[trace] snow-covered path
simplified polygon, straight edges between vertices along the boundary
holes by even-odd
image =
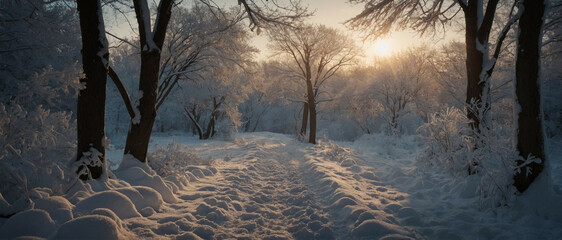
[[[161,225],[156,229],[166,228],[171,231],[158,230],[153,234],[146,231],[146,226],[135,223],[134,219],[130,220],[129,226],[136,234],[146,238],[156,238],[166,235],[171,238],[178,237],[197,236],[206,239],[345,239],[365,237],[369,239],[386,237],[401,238],[422,238],[408,227],[400,227],[399,219],[415,216],[415,211],[410,208],[402,208],[397,202],[406,200],[404,194],[382,187],[369,167],[358,167],[352,160],[346,162],[336,158],[347,155],[330,153],[322,149],[297,142],[285,136],[277,135],[275,137],[257,136],[236,143],[228,142],[217,142],[205,143],[195,147],[202,155],[219,157],[212,166],[218,170],[215,175],[198,178],[178,193],[179,202],[170,205],[170,210],[148,217]],[[334,157],[333,161],[325,161],[326,157]],[[195,176],[199,169],[193,168]]]
[[[310,145],[299,142],[288,136],[269,133],[255,133],[241,136],[237,141],[216,141],[204,142],[187,140],[188,145],[202,156],[217,159],[213,165],[218,170],[217,174],[194,181],[179,195],[182,201],[170,207],[190,217],[194,225],[186,230],[206,239],[244,238],[251,239],[503,239],[516,238],[531,239],[538,236],[547,239],[556,239],[560,234],[560,222],[545,220],[536,216],[525,216],[529,212],[519,210],[500,214],[478,210],[478,194],[472,190],[454,190],[447,186],[455,185],[443,175],[420,176],[420,172],[414,171],[415,156],[421,149],[415,144],[415,139],[366,141],[351,144],[347,143]]]
[[[33,236],[42,239],[292,239],[560,239],[562,235],[562,201],[555,195],[546,195],[531,191],[527,196],[523,196],[512,206],[491,211],[478,209],[479,195],[467,185],[451,181],[451,177],[437,172],[419,172],[414,165],[416,156],[421,149],[414,137],[390,138],[382,136],[371,136],[353,143],[322,141],[316,145],[302,143],[286,135],[267,133],[242,134],[233,141],[201,141],[193,137],[164,135],[153,137],[153,145],[165,146],[170,142],[187,146],[204,159],[209,159],[210,165],[188,166],[184,179],[162,178],[144,164],[136,160],[121,163],[124,169],[113,171],[119,180],[78,182],[65,196],[53,196],[49,189],[35,189],[30,192],[34,206],[7,219],[0,217],[0,239],[22,236]],[[115,149],[108,156],[120,156],[121,150]]]
[[[284,143],[265,143],[261,144],[251,143],[241,149],[242,154],[238,154],[216,163],[218,173],[212,177],[204,178],[189,186],[179,198],[184,200],[173,207],[192,214],[199,225],[206,225],[210,227],[200,227],[207,229],[208,234],[198,235],[204,238],[211,239],[211,231],[216,239],[237,238],[251,238],[288,239],[292,238],[307,239],[329,239],[334,237],[330,216],[322,211],[322,208],[303,182],[299,169],[299,162],[289,158],[284,150]]]

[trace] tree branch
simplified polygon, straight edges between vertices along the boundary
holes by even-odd
[[[131,119],[135,116],[132,104],[129,95],[126,90],[126,89],[123,84],[123,83],[117,74],[112,68],[110,65],[108,68],[108,74],[116,86],[119,91],[121,95],[128,112]]]

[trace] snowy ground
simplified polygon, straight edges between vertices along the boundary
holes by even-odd
[[[85,185],[78,184],[66,197],[51,197],[47,189],[35,191],[32,196],[36,208],[18,214],[8,219],[0,219],[0,238],[10,238],[26,235],[55,239],[64,238],[127,239],[131,238],[154,239],[477,239],[562,239],[562,201],[554,191],[539,192],[549,187],[544,179],[509,208],[482,209],[476,189],[469,182],[450,181],[451,177],[435,171],[421,171],[415,168],[415,157],[422,149],[413,135],[397,138],[378,136],[367,136],[355,142],[333,143],[326,141],[314,146],[296,141],[289,136],[270,133],[239,134],[235,141],[199,141],[193,137],[164,135],[153,136],[153,144],[164,145],[171,141],[187,145],[202,157],[214,160],[210,166],[192,166],[184,179],[161,179],[140,163],[124,161],[130,168],[114,171],[116,176],[127,181],[91,182]],[[552,166],[553,188],[560,194],[562,150],[551,150],[551,159],[556,159]],[[122,150],[116,148],[108,156],[118,160]],[[562,142],[556,141],[552,146],[562,146]]]

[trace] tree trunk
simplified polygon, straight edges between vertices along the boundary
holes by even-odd
[[[308,82],[307,80],[307,85],[308,99],[307,97],[308,103],[307,102],[308,107],[310,116],[310,122],[309,139],[309,143],[316,144],[316,107],[315,98],[314,96],[312,84],[310,80]]]
[[[189,117],[193,124],[194,132],[196,129],[200,140],[204,139],[203,138],[203,134],[202,129],[198,121],[200,116],[193,116],[196,112],[194,107],[193,112],[193,113],[189,111],[190,110],[185,107],[184,106],[184,110],[187,116]]]
[[[312,99],[313,105],[312,103],[310,108],[309,106],[310,116],[310,124],[309,139],[309,143],[316,144],[316,126],[317,121],[316,104],[314,104],[314,98]]]
[[[489,38],[499,0],[468,0],[466,5],[463,9],[465,17],[465,26],[466,48],[467,58],[466,62],[467,72],[467,89],[466,102],[468,109],[467,116],[471,121],[470,125],[474,131],[479,132],[484,127],[488,127],[489,113],[491,105],[490,98],[489,80],[492,73],[492,68],[488,69],[484,69],[484,64],[488,61],[488,50]],[[485,10],[482,8],[486,2]]]
[[[156,107],[158,91],[158,86],[161,52],[166,34],[167,26],[171,17],[171,8],[173,4],[173,0],[162,0],[159,4],[155,30],[152,34],[150,27],[150,19],[144,18],[150,15],[147,8],[146,0],[133,0],[136,17],[138,22],[141,54],[141,67],[139,85],[139,92],[143,95],[139,100],[138,109],[140,113],[140,119],[139,123],[131,121],[131,126],[128,133],[124,153],[133,155],[137,159],[142,162],[146,162],[147,151],[151,133],[156,116]],[[157,46],[152,46],[152,43]]]
[[[308,123],[308,113],[309,115],[308,103],[304,103],[303,106],[303,112],[302,121],[301,125],[300,136],[304,138],[304,136],[306,136],[307,127]]]
[[[514,185],[519,192],[524,192],[542,171],[545,163],[544,145],[541,110],[540,79],[539,73],[540,67],[540,53],[543,19],[545,8],[544,0],[537,0],[535,1],[525,0],[520,8],[523,12],[519,21],[519,35],[517,48],[516,71],[516,100],[520,107],[520,111],[518,115],[518,123],[517,146],[520,157],[524,160],[518,160],[516,165],[520,166],[519,170],[514,177]],[[528,157],[533,157],[539,159],[539,162],[524,163]]]
[[[206,139],[204,140],[211,138],[214,134],[215,117],[213,113],[210,118],[210,120],[208,124],[206,132],[204,134],[202,139]]]
[[[146,162],[147,153],[149,141],[156,115],[156,110],[155,110],[157,94],[158,75],[160,59],[160,52],[152,51],[141,51],[141,69],[139,85],[139,92],[143,95],[139,100],[138,109],[140,113],[140,121],[136,123],[131,122],[131,126],[128,133],[124,153],[133,155],[137,159],[142,162]]]
[[[82,41],[82,58],[83,70],[85,77],[79,80],[86,87],[80,91],[78,96],[77,115],[77,121],[78,149],[77,161],[84,161],[87,166],[87,171],[83,170],[84,165],[80,166],[78,171],[83,173],[79,177],[84,180],[89,178],[88,174],[94,179],[98,178],[102,175],[105,156],[105,149],[104,145],[105,137],[105,109],[106,87],[108,68],[108,44],[104,30],[105,30],[100,1],[86,0],[77,0],[77,9],[79,13]],[[82,159],[87,156],[91,159]],[[88,155],[84,154],[89,151]]]
[[[480,78],[484,56],[482,52],[478,50],[477,46],[478,42],[478,11],[476,3],[469,4],[465,11],[465,24],[466,58],[467,80],[466,103],[468,108],[467,111],[467,116],[470,121],[470,125],[473,130],[479,131],[481,121],[479,111],[481,107],[484,87],[484,83]]]

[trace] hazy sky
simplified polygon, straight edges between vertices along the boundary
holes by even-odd
[[[308,5],[309,10],[314,12],[314,16],[312,16],[308,22],[318,24],[322,24],[339,29],[347,33],[358,41],[358,44],[364,46],[364,53],[367,61],[375,55],[386,55],[394,51],[398,51],[421,43],[416,39],[420,39],[413,33],[408,31],[404,32],[395,32],[390,36],[386,37],[380,41],[374,42],[370,41],[363,43],[361,40],[361,33],[350,31],[342,23],[360,13],[363,8],[363,5],[354,5],[348,4],[346,0],[302,0],[303,5]],[[254,40],[255,45],[263,52],[258,56],[262,59],[267,58],[269,52],[267,49],[267,41],[264,36],[256,36]]]
[[[375,42],[368,41],[363,43],[361,40],[361,33],[350,31],[342,23],[361,12],[363,5],[354,5],[348,4],[346,0],[301,0],[302,4],[315,14],[308,21],[309,23],[322,24],[339,29],[346,32],[351,37],[357,39],[358,45],[362,45],[364,48],[365,61],[370,61],[372,57],[377,55],[382,56],[410,47],[425,43],[422,39],[411,31],[395,32],[379,41]],[[131,29],[125,18],[119,15],[107,14],[106,20],[108,31],[122,37],[132,34]],[[267,48],[267,40],[264,34],[258,36],[253,32],[254,39],[252,40],[255,46],[261,51],[259,59],[267,59],[270,54]],[[237,4],[237,0],[214,0],[218,5],[231,6]],[[130,12],[129,22],[136,28],[136,21]],[[113,38],[108,36],[110,40],[114,40]]]

